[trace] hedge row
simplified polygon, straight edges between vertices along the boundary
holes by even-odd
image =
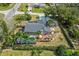
[[[29,46],[25,45],[13,45],[13,50],[34,50],[32,49],[37,50],[51,50],[52,51],[56,49],[54,46],[31,46],[27,45]]]
[[[70,47],[70,48],[74,48],[74,46],[71,40],[72,40],[69,36],[66,30],[67,29],[64,29],[62,25],[59,23],[60,29],[61,27],[62,32],[64,35]]]

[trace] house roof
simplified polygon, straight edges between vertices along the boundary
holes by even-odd
[[[51,31],[50,27],[44,27],[44,33],[46,33],[51,32]]]
[[[27,23],[25,27],[24,32],[33,32],[42,31],[45,26],[43,24],[37,23]]]

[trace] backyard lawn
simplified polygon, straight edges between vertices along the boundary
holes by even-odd
[[[52,51],[45,50],[39,55],[42,56],[55,56],[54,52]]]
[[[30,56],[31,55],[31,51],[27,50],[22,51],[24,50],[16,50],[8,49],[4,49],[1,54],[1,56]]]
[[[1,6],[0,5],[0,10],[3,11],[7,10],[11,8],[16,4],[13,3],[11,4],[8,5],[10,6],[3,6],[5,7]]]
[[[23,12],[27,11],[28,7],[28,4],[24,3],[23,3],[20,5],[20,9],[19,7],[18,11],[22,11]]]
[[[31,56],[32,52],[31,54],[32,50],[16,50],[8,49],[4,49],[1,54],[1,56]],[[43,50],[42,51],[40,54],[40,56],[54,56],[54,52],[53,51]],[[35,53],[38,54],[37,50]]]

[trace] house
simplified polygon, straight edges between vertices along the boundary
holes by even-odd
[[[44,24],[36,23],[27,23],[24,29],[24,32],[30,33],[39,32],[39,31],[43,33],[47,33],[51,32],[50,28],[45,26]]]

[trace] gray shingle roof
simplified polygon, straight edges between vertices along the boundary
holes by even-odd
[[[42,24],[38,23],[27,23],[25,27],[24,32],[35,32],[43,30],[44,27],[46,27]]]
[[[50,27],[44,27],[44,33],[51,32]]]

